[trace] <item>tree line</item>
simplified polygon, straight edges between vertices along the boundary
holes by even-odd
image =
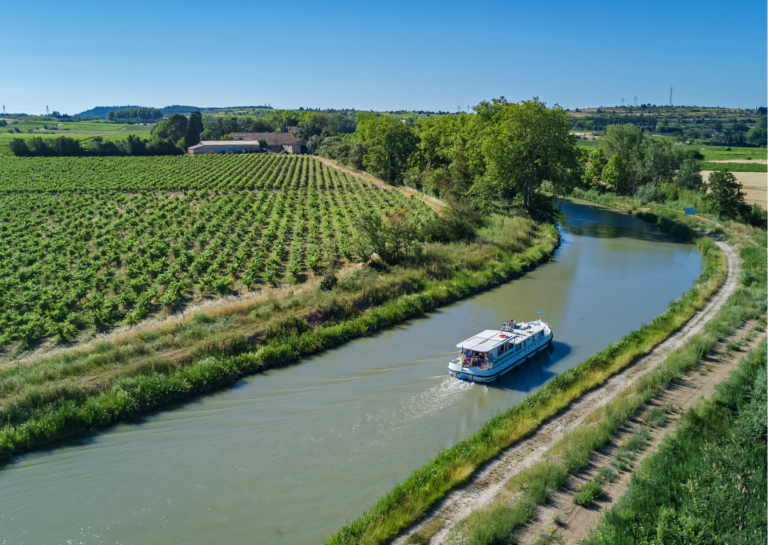
[[[553,209],[551,200],[539,191],[544,183],[555,193],[566,194],[580,181],[580,156],[573,137],[569,133],[571,116],[559,106],[548,107],[536,98],[520,103],[511,103],[502,97],[475,105],[474,115],[460,114],[418,121],[411,127],[392,117],[380,117],[373,113],[357,113],[357,129],[354,134],[333,136],[310,142],[310,147],[317,153],[371,174],[393,184],[404,184],[441,198],[469,202],[474,206],[489,209],[512,210],[544,219],[552,217]]]
[[[757,111],[756,119],[742,119],[732,118],[729,122],[719,118],[711,119],[707,116],[688,116],[681,114],[676,116],[646,115],[642,113],[632,116],[632,109],[628,110],[629,114],[613,112],[604,112],[594,115],[571,118],[571,129],[603,133],[608,126],[625,124],[637,126],[649,132],[666,133],[679,136],[679,140],[699,140],[715,145],[766,147],[766,116],[762,108]],[[751,128],[748,123],[755,123]]]
[[[149,140],[135,135],[128,135],[126,139],[115,141],[106,141],[100,136],[81,141],[64,136],[52,139],[45,139],[38,137],[27,139],[16,138],[11,141],[10,148],[13,154],[19,157],[70,157],[93,156],[155,156],[184,154],[188,148],[200,142],[200,136],[203,130],[202,115],[198,112],[192,112],[189,118],[181,114],[172,114],[169,119],[156,124],[151,131]]]
[[[356,125],[354,116],[337,113],[329,113],[305,110],[283,110],[269,112],[259,116],[227,116],[205,115],[203,119],[204,129],[202,133],[202,140],[215,140],[228,139],[233,132],[280,132],[292,126],[297,137],[309,139],[314,136],[322,135],[324,137],[355,132]]]
[[[702,202],[720,218],[725,217],[762,227],[766,227],[766,211],[758,205],[750,206],[746,204],[742,187],[733,174],[727,170],[712,172],[706,181],[702,178],[699,161],[704,156],[693,150],[685,151],[665,140],[652,137],[634,125],[608,125],[605,135],[599,140],[600,146],[591,153],[584,148],[580,148],[580,160],[582,173],[582,187],[602,193],[610,192],[622,195],[638,197],[640,203],[678,201],[685,197]]]
[[[155,108],[141,107],[137,107],[135,108],[127,108],[116,110],[117,111],[111,110],[107,112],[107,119],[110,121],[137,122],[156,122],[162,119],[163,115],[161,111]]]

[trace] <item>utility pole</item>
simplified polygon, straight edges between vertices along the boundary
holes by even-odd
[[[49,115],[49,108],[47,104],[46,107],[46,115]]]
[[[637,107],[637,96],[632,97],[634,98],[634,106]]]
[[[673,105],[673,87],[671,87],[670,90],[670,99],[669,106],[672,107]]]
[[[625,99],[623,98],[621,99],[622,105],[622,107],[624,107],[624,103]]]

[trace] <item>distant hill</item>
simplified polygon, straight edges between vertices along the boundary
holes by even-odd
[[[102,118],[106,118],[108,111],[112,110],[116,110],[128,108],[136,108],[141,107],[136,105],[127,105],[123,106],[108,106],[96,107],[74,115],[77,117],[87,117]]]
[[[108,111],[112,110],[116,111],[121,109],[134,108],[138,108],[141,106],[133,105],[127,105],[123,106],[98,106],[74,115],[77,117],[107,118]],[[185,114],[194,111],[201,111],[206,109],[192,106],[173,105],[158,109],[166,116],[176,113],[181,113]]]

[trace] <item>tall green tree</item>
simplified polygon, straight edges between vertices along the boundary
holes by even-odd
[[[175,143],[185,136],[188,123],[187,117],[182,114],[172,114],[168,120],[168,124],[169,138]]]
[[[731,172],[727,170],[715,171],[709,175],[707,183],[707,193],[704,197],[705,202],[709,203],[712,208],[718,215],[718,220],[723,216],[734,218],[737,217],[740,209],[745,204],[742,186]]]
[[[388,117],[379,117],[371,113],[362,113],[357,115],[357,125],[356,138],[365,144],[366,150],[363,160],[364,168],[373,175],[391,183],[399,183],[408,166],[409,159],[417,148],[418,138],[414,130],[406,126],[395,119]]]
[[[579,169],[579,158],[574,139],[569,133],[570,118],[566,111],[556,105],[550,109],[536,97],[519,104],[509,103],[502,99],[489,104],[484,102],[476,110],[480,116],[489,117],[483,141],[483,151],[487,161],[487,169],[480,188],[487,194],[489,189],[505,199],[518,195],[522,196],[522,206],[530,211],[534,200],[534,192],[546,181],[550,182],[554,193],[567,195],[581,176]]]
[[[585,169],[584,177],[584,181],[592,187],[597,189],[601,187],[600,182],[603,178],[603,172],[607,164],[608,160],[602,148],[597,148],[596,150],[589,154],[588,162]]]
[[[186,132],[184,137],[185,141],[185,147],[188,148],[198,144],[202,133],[204,129],[201,112],[197,111],[191,113],[187,126]]]
[[[610,158],[603,171],[602,177],[607,189],[616,193],[623,194],[627,192],[629,175],[627,169],[626,162],[621,154],[617,153]]]

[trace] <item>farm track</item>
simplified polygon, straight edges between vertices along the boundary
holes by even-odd
[[[545,533],[561,538],[563,544],[575,544],[586,538],[597,526],[605,511],[615,505],[626,492],[632,476],[632,471],[621,472],[613,483],[604,482],[602,486],[606,494],[594,504],[586,508],[573,504],[573,498],[583,484],[596,478],[599,468],[608,466],[609,462],[615,458],[619,447],[635,433],[645,428],[641,415],[627,422],[614,437],[609,445],[591,454],[589,466],[569,478],[564,488],[553,493],[546,505],[538,507],[534,520],[513,534],[519,545],[532,545]],[[633,463],[633,469],[639,468],[643,460],[653,454],[664,439],[674,432],[683,413],[697,404],[702,397],[709,397],[714,393],[716,385],[722,383],[736,367],[744,354],[759,345],[764,336],[758,335],[742,349],[727,355],[725,348],[727,342],[743,340],[756,322],[748,322],[728,337],[722,340],[716,347],[699,365],[650,402],[648,408],[671,406],[674,412],[668,413],[668,424],[664,427],[655,427],[650,430],[650,437],[645,447],[636,457]],[[553,522],[556,515],[562,521],[559,526]]]
[[[462,487],[450,493],[434,506],[420,522],[394,540],[395,544],[405,544],[413,533],[437,526],[441,528],[429,541],[433,545],[447,542],[451,529],[473,511],[491,503],[509,479],[542,459],[543,454],[566,434],[579,426],[589,414],[612,401],[623,391],[634,384],[638,379],[664,361],[666,357],[702,330],[705,324],[714,317],[737,287],[740,275],[740,263],[736,251],[725,243],[717,242],[726,257],[728,269],[726,279],[704,308],[695,314],[683,327],[657,346],[652,351],[609,379],[601,386],[586,394],[527,438],[512,445],[498,457],[484,466]]]

